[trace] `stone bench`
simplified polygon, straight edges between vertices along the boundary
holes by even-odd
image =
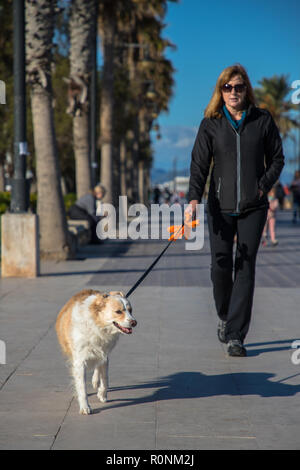
[[[76,238],[77,245],[81,246],[89,243],[91,239],[91,232],[88,221],[86,220],[82,220],[68,219],[67,221],[68,225],[68,229]]]

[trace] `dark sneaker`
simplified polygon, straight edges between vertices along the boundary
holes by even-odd
[[[234,340],[229,340],[229,342],[227,344],[227,351],[229,356],[243,357],[247,356],[247,352],[243,345],[241,341],[237,339],[232,339]]]
[[[225,343],[225,333],[226,321],[222,321],[220,320],[218,324],[217,334],[220,342]]]

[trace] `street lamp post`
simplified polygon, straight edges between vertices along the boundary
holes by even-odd
[[[90,160],[91,166],[92,184],[93,188],[96,184],[96,178],[98,165],[97,158],[97,92],[97,19],[98,15],[96,10],[95,16],[93,36],[92,43],[92,66],[90,84]],[[98,5],[96,1],[96,9],[98,9]]]
[[[24,0],[13,0],[13,36],[14,40],[13,45],[14,62],[13,66],[14,78],[14,173],[12,181],[11,212],[16,213],[22,213],[27,211],[28,207],[28,190],[26,182],[26,158],[27,152],[26,129],[26,96],[25,73],[25,9]]]

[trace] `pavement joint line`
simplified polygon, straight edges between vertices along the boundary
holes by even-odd
[[[158,330],[158,338],[157,359],[157,376],[159,376],[160,355],[160,351],[161,343],[160,339],[161,337],[161,315],[159,315]],[[156,400],[154,409],[155,411],[155,427],[154,444],[154,448],[157,449],[158,426],[158,400]],[[160,306],[159,310],[161,313],[162,309],[162,295],[160,298]]]
[[[242,409],[245,409],[244,404],[243,406],[242,394],[240,390],[239,385],[236,381],[235,378],[234,371],[232,370],[231,363],[226,361],[228,365],[228,369],[229,373],[232,378],[232,380],[237,392],[237,396],[238,396],[242,405]],[[219,343],[221,347],[226,358],[229,358],[227,351],[226,345],[223,343]],[[246,410],[246,417],[249,429],[253,428],[247,409]],[[209,305],[209,313],[211,314],[211,318],[215,318],[214,311],[212,305]],[[256,436],[251,438],[256,439]],[[224,435],[223,438],[225,438]],[[200,437],[202,436],[197,436]]]
[[[53,447],[59,434],[64,422],[71,407],[72,403],[74,399],[74,396],[72,396],[72,397],[65,413],[60,424],[56,433],[54,436],[54,438],[52,443],[49,449],[49,450],[53,450]]]
[[[0,296],[0,300],[2,300],[7,296],[13,292],[14,292],[15,289],[13,289],[11,290],[7,292],[6,292]]]
[[[247,424],[249,431],[253,431],[253,424],[251,421],[248,408],[244,405],[243,394],[242,394],[238,383],[236,380],[235,372],[232,369],[232,363],[228,362],[230,374],[231,376],[237,392],[237,399],[238,397],[241,405],[241,409],[245,412]],[[260,449],[260,447],[257,441],[256,442],[257,448]]]
[[[34,350],[47,335],[54,325],[56,320],[50,324],[46,331],[39,339],[36,344],[32,346],[32,347],[28,352],[19,362],[9,375],[7,377],[4,381],[0,387],[0,392],[8,382],[10,379],[16,372],[21,365],[30,355]]]
[[[168,437],[177,438],[199,438],[218,439],[256,439],[256,436],[242,436],[214,435],[168,435]]]

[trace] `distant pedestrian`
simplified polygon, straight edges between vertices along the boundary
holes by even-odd
[[[275,195],[278,200],[280,209],[283,210],[284,208],[285,192],[283,186],[279,180],[275,185]]]
[[[161,192],[158,186],[155,186],[153,192],[153,198],[154,204],[159,204],[160,202]]]
[[[277,197],[276,199],[276,189],[274,186],[268,194],[269,206],[267,217],[267,220],[265,225],[263,233],[262,242],[263,246],[267,246],[267,240],[268,232],[269,230],[270,240],[271,246],[275,247],[278,243],[278,241],[276,238],[275,232],[276,220],[276,213],[279,206],[279,201]]]
[[[165,186],[164,189],[164,202],[167,204],[169,204],[172,196],[172,193],[168,187],[169,186]]]
[[[181,200],[181,198],[178,193],[177,191],[174,191],[171,197],[170,202],[171,205],[176,204],[180,204]]]
[[[293,197],[293,217],[292,222],[295,223],[297,222],[297,216],[298,214],[298,219],[300,219],[300,170],[296,170],[298,171],[295,171],[294,178],[290,186],[290,189],[292,193]]]
[[[212,98],[205,111],[205,116],[200,125],[192,152],[189,189],[189,210],[195,211],[202,198],[212,163],[212,168],[208,198],[207,216],[210,239],[211,255],[211,277],[213,284],[213,292],[217,313],[219,317],[218,334],[219,340],[227,344],[228,356],[246,356],[247,352],[243,345],[250,323],[255,283],[255,270],[256,258],[268,210],[268,193],[279,177],[284,164],[282,144],[278,129],[269,111],[256,107],[253,89],[246,71],[239,63],[223,70],[218,79]],[[237,245],[233,265],[233,239],[237,234]]]

